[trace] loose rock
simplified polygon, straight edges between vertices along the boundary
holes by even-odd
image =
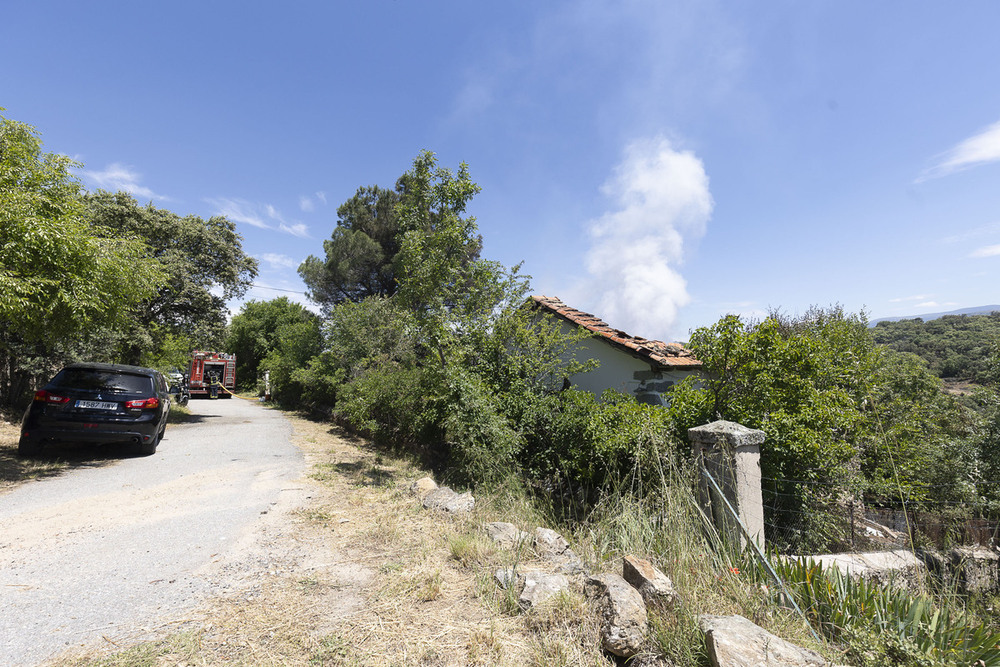
[[[524,587],[519,597],[519,603],[522,609],[526,610],[535,607],[563,591],[568,590],[569,582],[566,576],[559,574],[553,574],[534,571],[524,573]]]
[[[431,492],[437,489],[439,487],[431,477],[424,477],[417,480],[411,485],[410,490],[422,501]]]
[[[502,548],[512,549],[517,547],[522,544],[526,544],[531,539],[531,535],[519,529],[513,524],[505,522],[493,522],[482,525],[484,529],[496,545]]]
[[[764,630],[747,619],[737,615],[724,617],[720,616],[704,615],[699,617],[699,624],[706,637],[706,645],[713,667],[736,667],[764,665],[768,667],[822,667],[828,664],[822,656],[815,652],[790,643]]]
[[[668,576],[654,566],[647,560],[630,555],[623,558],[623,578],[637,590],[649,606],[661,605],[671,607],[679,601],[679,596]]]
[[[458,494],[448,487],[439,487],[426,495],[423,499],[422,503],[425,508],[444,511],[451,513],[466,512],[470,511],[474,508],[475,502],[474,498],[470,492],[466,492],[462,494]]]
[[[533,544],[537,552],[543,556],[558,556],[563,554],[569,547],[568,541],[555,531],[546,528],[538,527],[534,533],[534,540]]]
[[[494,578],[497,583],[502,589],[507,590],[517,585],[519,578],[515,568],[504,568],[495,570]]]
[[[555,531],[540,527],[534,531],[533,544],[536,553],[544,559],[552,564],[558,572],[569,575],[582,573],[586,571],[582,561],[577,554],[570,549],[568,541]]]
[[[589,577],[585,584],[585,594],[596,602],[600,608],[603,620],[602,631],[602,645],[604,649],[617,656],[628,658],[634,656],[639,652],[646,637],[648,626],[647,612],[641,595],[619,575],[608,573]]]

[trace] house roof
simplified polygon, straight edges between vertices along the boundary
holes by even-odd
[[[599,318],[593,315],[568,306],[556,297],[535,295],[531,298],[537,306],[553,313],[571,323],[591,332],[609,344],[657,366],[675,370],[681,368],[692,369],[701,367],[702,363],[693,356],[692,352],[677,343],[667,343],[631,335],[623,331],[615,329]]]

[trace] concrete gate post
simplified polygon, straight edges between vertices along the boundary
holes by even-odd
[[[747,547],[746,539],[735,521],[726,509],[725,504],[702,474],[700,463],[704,462],[706,468],[718,484],[757,546],[763,550],[765,545],[759,445],[766,439],[763,431],[748,428],[737,423],[722,420],[689,429],[688,434],[698,466],[699,499],[708,516],[712,518],[721,534],[730,538],[739,537],[741,548]]]

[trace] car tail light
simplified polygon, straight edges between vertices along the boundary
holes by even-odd
[[[151,409],[158,408],[160,404],[158,397],[149,397],[151,398],[132,400],[126,401],[126,408],[142,408]]]
[[[39,390],[35,392],[34,401],[52,404],[62,404],[66,403],[71,399],[68,397],[60,396],[44,390]]]

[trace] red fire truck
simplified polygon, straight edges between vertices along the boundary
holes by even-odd
[[[231,392],[235,391],[235,376],[236,354],[231,354],[196,350],[192,354],[189,382],[191,396],[201,396],[231,398]]]

